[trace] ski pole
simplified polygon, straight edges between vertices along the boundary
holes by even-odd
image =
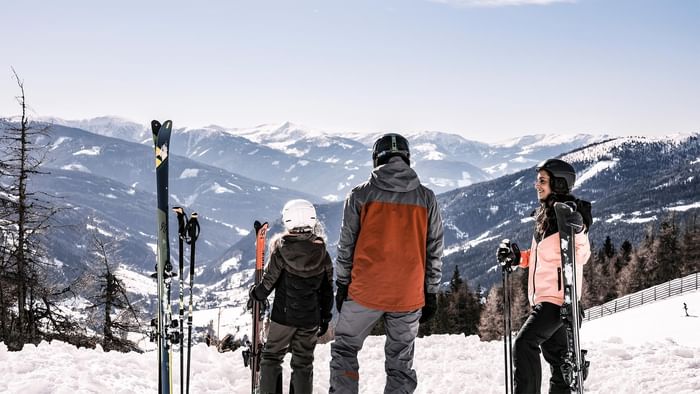
[[[187,217],[183,207],[174,207],[173,211],[177,214],[178,226],[179,266],[179,338],[180,360],[180,390],[182,394],[183,390],[183,376],[182,369],[184,365],[183,343],[184,337],[183,327],[184,317],[184,278],[183,274],[184,268],[184,243],[187,235],[186,228]]]
[[[191,348],[192,326],[193,302],[193,282],[195,263],[195,253],[196,241],[199,235],[200,229],[198,221],[198,216],[196,212],[193,212],[187,224],[187,235],[189,239],[188,243],[190,246],[190,269],[189,276],[190,274],[189,293],[189,309],[187,318],[188,332],[187,357],[187,380],[186,393],[189,394],[190,378]]]
[[[509,277],[512,270],[510,266],[506,263],[501,265],[502,271],[503,291],[504,303],[503,320],[504,330],[504,359],[505,367],[504,371],[505,385],[505,390],[506,394],[512,394],[514,389],[513,386],[513,372],[512,349],[511,304]]]

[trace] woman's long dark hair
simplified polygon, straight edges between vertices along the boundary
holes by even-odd
[[[535,223],[535,238],[538,242],[550,235],[558,232],[558,227],[554,207],[554,203],[557,202],[574,201],[576,198],[569,194],[565,195],[561,194],[550,193],[548,197],[544,201],[540,201],[540,205],[534,213]]]

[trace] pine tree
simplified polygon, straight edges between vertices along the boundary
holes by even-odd
[[[659,284],[680,277],[681,268],[679,263],[681,259],[681,252],[679,242],[679,232],[675,216],[676,215],[672,215],[660,223],[658,239],[655,248],[655,265],[651,270],[653,284]]]
[[[686,220],[685,228],[681,242],[681,260],[680,275],[685,276],[689,274],[695,273],[700,271],[700,224],[697,220],[697,215],[693,215]]]
[[[499,285],[494,285],[489,292],[483,309],[481,315],[478,329],[481,340],[486,341],[498,340],[503,338],[503,315],[504,311],[503,298],[503,287]]]

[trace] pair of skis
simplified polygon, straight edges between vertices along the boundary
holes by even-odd
[[[260,366],[261,355],[264,343],[263,338],[264,325],[263,324],[263,315],[265,303],[253,300],[252,311],[252,340],[244,339],[244,344],[247,348],[242,352],[244,365],[251,368],[251,393],[256,394],[259,390]],[[267,222],[263,223],[255,220],[254,227],[256,234],[256,254],[254,280],[256,286],[260,285],[262,281],[263,275],[266,235],[269,227]]]
[[[170,261],[168,226],[168,157],[170,138],[172,127],[172,121],[168,120],[162,124],[154,119],[151,124],[155,149],[156,167],[157,217],[158,230],[157,237],[157,261],[156,270],[158,306],[157,318],[151,324],[156,331],[152,336],[152,340],[157,340],[159,372],[159,394],[171,394],[171,373],[170,366],[172,362],[172,353],[170,347],[172,340],[170,329],[172,324],[172,314],[170,302],[170,290],[171,280],[174,275]]]
[[[179,281],[180,285],[179,300],[179,333],[180,363],[181,369],[180,380],[181,394],[184,386],[186,388],[185,392],[189,394],[190,380],[191,348],[193,303],[193,283],[195,263],[195,259],[196,241],[199,235],[200,229],[198,221],[198,216],[196,212],[192,213],[189,219],[182,207],[174,207],[173,210],[176,213],[178,221],[179,249]],[[187,318],[187,352],[186,387],[184,380],[185,376],[182,372],[184,365],[184,314],[185,310],[184,303],[184,244],[190,245],[189,290],[189,300]]]
[[[559,230],[563,278],[564,302],[561,307],[561,317],[567,333],[567,351],[564,357],[564,363],[561,368],[564,379],[574,393],[583,393],[584,385],[590,363],[585,358],[587,351],[581,349],[579,331],[581,324],[581,317],[578,291],[576,286],[577,278],[575,255],[575,233],[581,231],[581,228],[570,223],[567,219],[576,211],[576,205],[572,203],[555,203],[554,208]]]
[[[168,120],[162,123],[154,119],[151,123],[155,151],[156,167],[157,220],[158,227],[157,246],[157,259],[156,270],[158,306],[157,318],[150,322],[154,330],[151,337],[152,341],[157,341],[159,374],[159,394],[172,394],[172,376],[171,372],[172,356],[171,344],[179,343],[180,349],[181,374],[180,385],[182,394],[184,389],[182,369],[184,365],[183,360],[184,330],[184,243],[190,244],[190,283],[189,312],[187,317],[188,333],[187,391],[189,394],[190,356],[193,302],[192,291],[195,260],[195,244],[199,234],[200,227],[195,213],[188,219],[183,209],[179,207],[174,208],[179,224],[179,281],[180,287],[179,320],[172,320],[171,295],[171,286],[172,278],[176,276],[170,261],[168,207],[168,181],[169,147],[172,128],[172,121]]]
[[[578,301],[579,297],[576,285],[575,233],[581,230],[567,220],[576,211],[576,205],[572,203],[562,203],[556,202],[554,206],[559,231],[560,241],[561,264],[563,276],[564,302],[561,307],[560,315],[567,334],[567,349],[561,368],[562,375],[572,392],[583,393],[585,380],[587,376],[590,362],[585,360],[586,350],[581,349],[579,331],[581,324],[581,318]],[[503,318],[504,330],[505,390],[506,394],[512,394],[514,390],[512,344],[511,309],[511,302],[509,278],[512,271],[510,264],[501,264],[502,272],[504,307],[504,314]]]

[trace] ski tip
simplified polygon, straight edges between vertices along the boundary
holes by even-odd
[[[157,120],[152,120],[151,123],[152,132],[157,134],[161,127],[161,123]]]
[[[257,233],[262,226],[262,223],[260,221],[256,220],[255,220],[254,224],[254,228],[256,232]]]
[[[176,206],[171,209],[177,214],[180,215],[184,214],[184,209],[182,207]]]
[[[171,120],[167,120],[163,123],[163,127],[169,129],[173,128],[172,127],[172,122]]]

